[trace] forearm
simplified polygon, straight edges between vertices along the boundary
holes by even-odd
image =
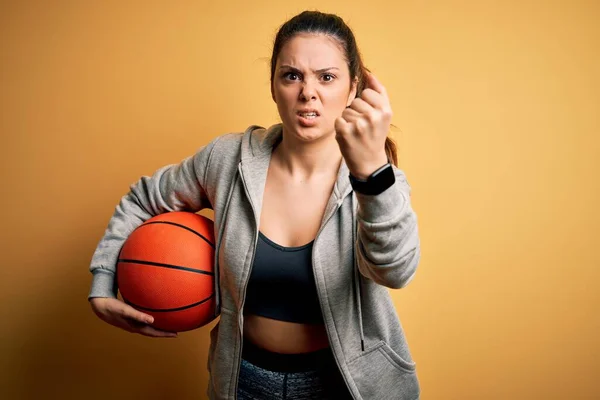
[[[393,288],[405,287],[413,279],[420,257],[420,242],[417,223],[417,217],[411,206],[410,197],[410,188],[403,173],[395,168],[396,182],[384,192],[374,196],[364,195],[357,193],[358,207],[357,219],[358,231],[356,251],[359,270],[365,276],[380,284]]]

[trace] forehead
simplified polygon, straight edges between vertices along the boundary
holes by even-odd
[[[322,34],[302,34],[296,36],[287,42],[282,48],[278,56],[278,64],[285,64],[293,66],[297,68],[308,68],[317,69],[336,66],[335,67],[341,68],[346,62],[342,49],[338,41],[330,36]]]

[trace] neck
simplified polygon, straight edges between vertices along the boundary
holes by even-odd
[[[342,159],[342,155],[333,132],[316,140],[308,142],[300,141],[284,133],[282,139],[273,152],[273,159],[285,173],[289,175],[293,180],[304,181],[308,181],[312,179],[319,179],[326,175],[337,174]]]

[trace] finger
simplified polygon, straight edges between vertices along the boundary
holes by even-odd
[[[133,320],[146,324],[150,324],[154,322],[154,318],[150,315],[143,313],[128,305],[123,303],[121,310],[121,316]]]
[[[122,323],[121,327],[127,331],[133,333],[137,333],[145,336],[154,337],[168,337],[170,338],[178,336],[176,332],[172,332],[160,330],[139,321],[126,318],[122,318]]]
[[[360,98],[365,102],[373,109],[383,110],[389,107],[389,100],[383,96],[379,93],[372,89],[366,89],[361,93]]]
[[[342,115],[344,120],[349,123],[349,129],[345,131],[345,136],[353,136],[357,135],[367,129],[369,125],[369,121],[366,119],[364,114],[361,114],[351,109],[347,109]]]
[[[367,114],[373,111],[374,107],[366,101],[361,98],[355,98],[352,102],[350,106],[347,108],[349,108],[356,111],[361,114]]]
[[[349,134],[351,135],[353,131],[353,124],[345,120],[344,117],[338,117],[335,121],[335,125],[336,137],[343,137]]]
[[[150,326],[145,326],[140,328],[137,332],[145,336],[156,337],[173,338],[178,337],[177,333],[175,332],[171,332],[159,330]]]
[[[354,122],[363,117],[363,114],[362,114],[355,110],[351,108],[346,108],[343,112],[341,117],[347,122],[351,123]]]
[[[148,324],[141,322],[137,320],[128,318],[129,317],[121,317],[120,320],[122,323],[122,325],[126,326],[126,329],[131,332],[137,332],[142,328],[146,326],[148,326]]]
[[[385,96],[387,99],[387,92],[385,88],[379,81],[375,76],[373,73],[367,71],[366,74],[366,87],[372,89],[378,93]]]

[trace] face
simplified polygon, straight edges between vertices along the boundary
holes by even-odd
[[[309,141],[335,134],[334,123],[348,105],[350,105],[356,94],[356,80],[350,88],[350,74],[342,49],[333,38],[320,34],[298,35],[285,44],[278,55],[271,89],[273,99],[276,103],[286,135],[292,135],[301,141]]]

